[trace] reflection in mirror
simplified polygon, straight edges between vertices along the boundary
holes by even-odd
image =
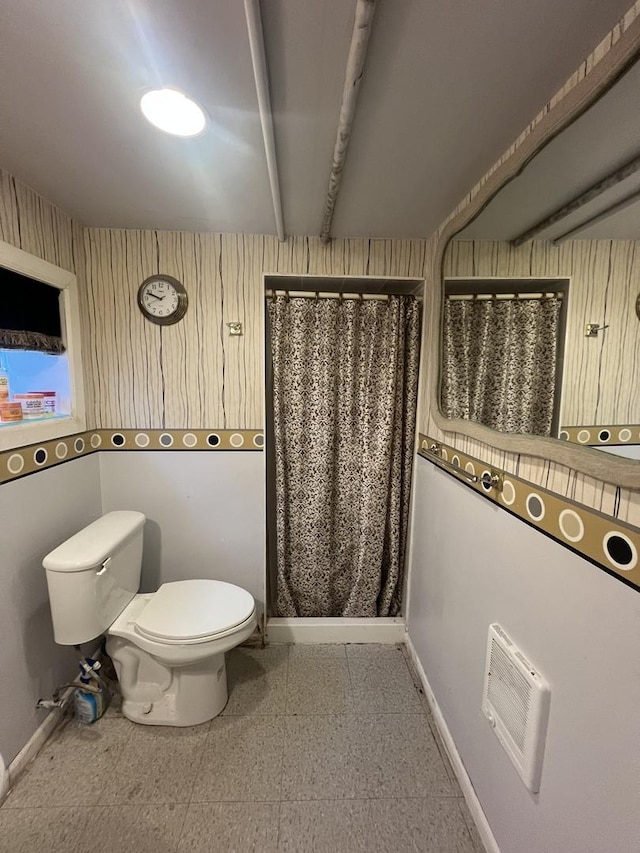
[[[547,435],[640,460],[640,318],[635,310],[640,288],[640,113],[637,108],[640,92],[640,64],[636,64],[596,103],[537,154],[518,177],[502,188],[478,216],[449,242],[443,260],[444,299],[441,365],[441,408],[443,415],[476,421],[503,432]]]
[[[477,279],[445,279],[442,343],[442,410],[446,417],[473,420],[498,431],[557,437],[559,428],[567,282],[530,279]]]

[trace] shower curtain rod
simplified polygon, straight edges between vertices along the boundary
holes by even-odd
[[[266,298],[272,298],[279,294],[294,298],[312,298],[310,299],[323,298],[373,300],[388,301],[389,294],[374,294],[344,293],[316,291],[294,291],[281,288],[273,290],[269,289],[265,291]],[[392,294],[395,295],[414,295],[412,294]]]
[[[496,294],[492,293],[462,294],[446,294],[445,299],[452,301],[488,301],[494,299],[512,301],[528,300],[533,299],[539,300],[552,297],[562,299],[565,294],[561,291],[545,291],[547,292],[525,293],[500,293]]]

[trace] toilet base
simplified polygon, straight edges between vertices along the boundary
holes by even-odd
[[[110,636],[107,642],[107,651],[114,663],[122,694],[122,714],[133,722],[148,725],[191,726],[207,722],[219,714],[225,706],[228,698],[225,658],[224,652],[209,657],[190,665],[180,666],[166,666],[148,653],[121,638]]]

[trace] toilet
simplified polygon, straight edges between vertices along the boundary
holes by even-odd
[[[227,701],[225,653],[249,637],[257,624],[255,602],[249,592],[235,585],[215,580],[186,580],[162,584],[155,593],[139,594],[145,515],[134,511],[115,511],[106,514],[71,537],[44,558],[55,641],[64,645],[87,643],[103,634],[107,635],[107,650],[114,662],[123,698],[122,711],[127,718],[138,723],[153,725],[191,726],[210,720],[221,712]]]

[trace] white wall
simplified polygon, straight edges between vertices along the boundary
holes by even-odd
[[[238,584],[246,589],[263,605],[265,579],[264,454],[260,452],[160,451],[100,452],[100,465],[103,512],[119,509],[139,510],[146,515],[142,586],[142,591],[155,591],[162,582],[194,578],[212,578]]]
[[[61,542],[101,514],[97,456],[92,454],[3,485],[0,489],[0,526],[2,543],[0,549],[0,751],[7,766],[32,735],[47,713],[35,709],[36,701],[42,697],[49,698],[54,688],[75,676],[76,653],[73,649],[56,645],[53,638],[45,574],[41,564],[43,557]]]
[[[510,515],[421,458],[417,460],[413,556],[410,580],[409,633],[502,853],[627,853],[640,849],[640,813],[637,806],[640,781],[640,597],[636,592]],[[527,792],[480,710],[487,627],[497,620],[552,684],[550,719],[540,795]]]
[[[640,445],[618,445],[616,446],[601,446],[597,447],[598,450],[630,459],[640,460]]]

